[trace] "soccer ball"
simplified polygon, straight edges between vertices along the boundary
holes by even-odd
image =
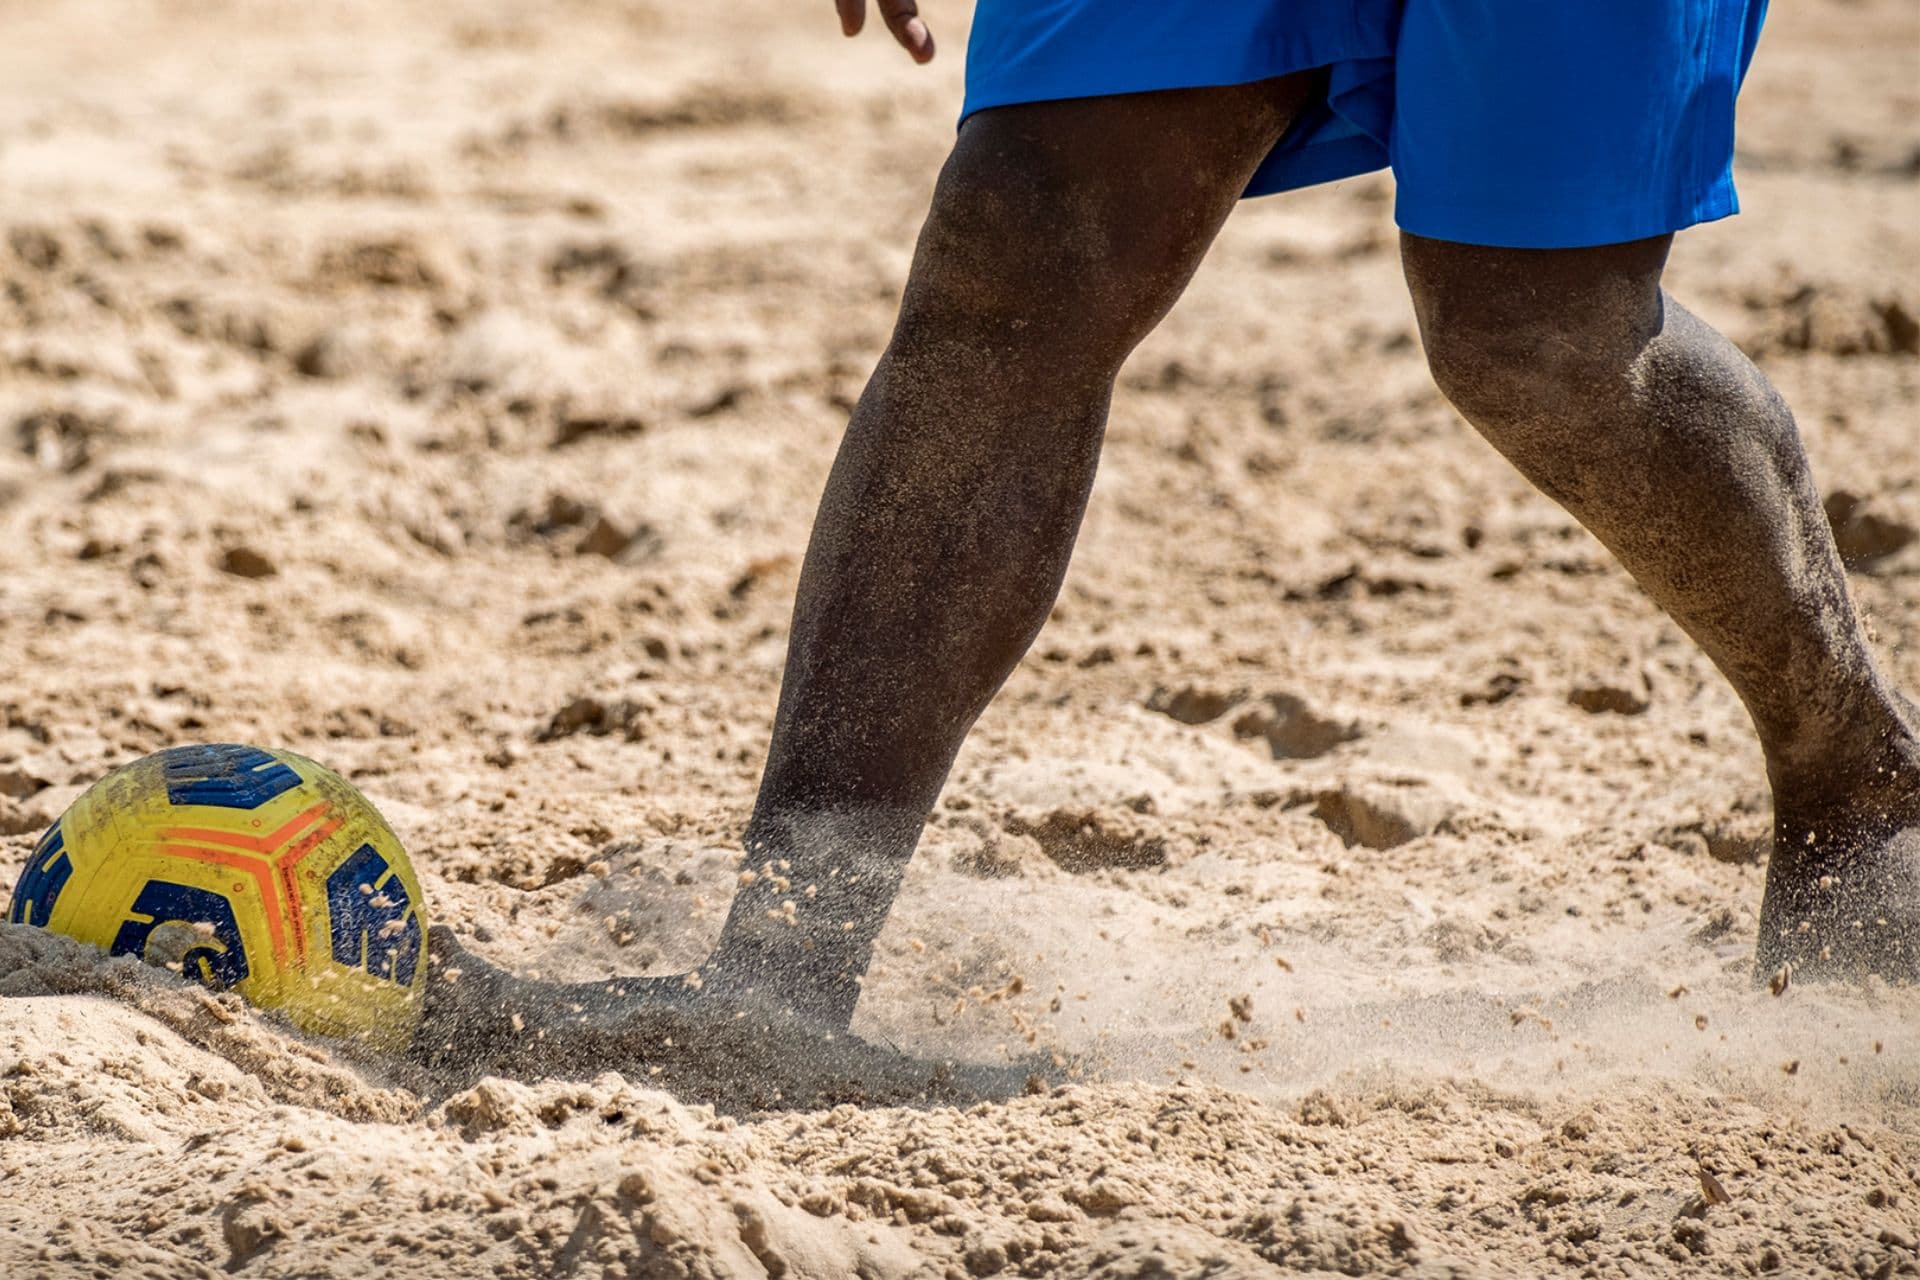
[[[281,1009],[304,1031],[358,1038],[384,1049],[402,1050],[412,1039],[422,1009],[426,921],[422,891],[398,840],[374,807],[344,778],[300,755],[251,746],[222,744],[172,747],[117,769],[88,788],[41,838],[13,892],[10,921],[39,926],[197,978],[212,988],[234,990],[259,1007]]]

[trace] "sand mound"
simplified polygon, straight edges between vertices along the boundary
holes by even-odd
[[[439,1100],[355,1084],[310,1046],[176,980],[7,927],[0,941],[29,957],[12,981],[0,1115],[0,1175],[30,1192],[1,1208],[0,1262],[22,1275],[114,1267],[123,1275],[364,1275],[395,1264],[424,1275],[724,1277],[973,1275],[1256,1276],[1272,1272],[1445,1275],[1537,1273],[1560,1263],[1585,1263],[1601,1274],[1692,1269],[1710,1261],[1744,1271],[1893,1264],[1910,1249],[1918,1141],[1897,1131],[1915,1103],[1911,1067],[1876,1100],[1885,1122],[1862,1122],[1866,1099],[1828,1102],[1854,1120],[1822,1119],[1765,1084],[1612,1074],[1604,1087],[1577,1066],[1561,1088],[1509,1089],[1390,1067],[1351,1072],[1288,1103],[1203,1083],[1078,1085],[968,1110],[837,1108],[738,1122],[610,1073],[587,1081],[489,1079]],[[86,1224],[47,1232],[49,1210],[78,1202]],[[24,995],[40,985],[121,997]],[[1893,1051],[1911,1064],[1912,1034]]]

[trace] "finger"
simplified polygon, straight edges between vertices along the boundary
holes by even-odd
[[[931,61],[935,51],[931,33],[918,15],[916,0],[878,0],[878,8],[894,38],[919,64]]]
[[[866,0],[834,0],[844,35],[850,37],[856,35],[864,27]]]

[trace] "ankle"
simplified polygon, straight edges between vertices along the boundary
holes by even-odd
[[[1819,823],[1837,812],[1855,812],[1865,809],[1905,814],[1920,803],[1920,735],[1898,728],[1874,733],[1863,742],[1847,744],[1850,749],[1806,756],[1792,762],[1770,757],[1769,768],[1777,825],[1784,827]]]
[[[1768,735],[1763,742],[1776,810],[1820,810],[1836,805],[1846,805],[1858,797],[1879,794],[1901,794],[1920,790],[1920,718],[1912,703],[1897,693],[1878,689],[1855,708],[1814,721],[1803,721],[1788,732]]]

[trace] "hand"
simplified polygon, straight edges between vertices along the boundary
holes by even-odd
[[[934,57],[935,47],[930,32],[918,15],[916,0],[875,0],[879,12],[896,41],[904,48],[917,63],[927,63]],[[834,0],[844,34],[850,38],[859,33],[865,24],[867,0]]]

